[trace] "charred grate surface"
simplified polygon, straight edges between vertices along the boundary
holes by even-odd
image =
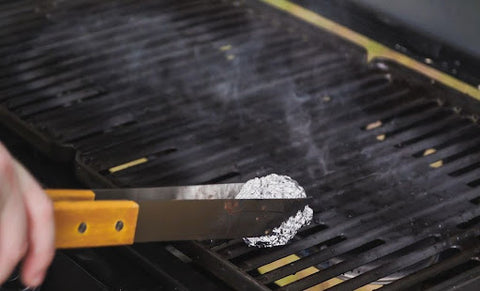
[[[66,145],[74,148],[79,175],[91,183],[101,182],[119,186],[141,186],[236,182],[274,172],[291,176],[300,182],[314,199],[315,223],[304,230],[288,246],[265,250],[248,248],[240,241],[178,244],[179,249],[197,259],[199,264],[237,288],[280,288],[275,281],[313,266],[313,274],[281,287],[286,290],[301,290],[340,276],[344,282],[332,288],[351,290],[376,281],[398,280],[386,288],[441,287],[455,286],[463,278],[480,274],[477,261],[480,212],[479,203],[480,133],[475,116],[467,116],[447,101],[459,95],[391,63],[379,61],[367,64],[362,50],[257,3],[221,1],[126,1],[0,2],[0,100],[4,120],[14,120],[25,136],[45,142],[36,144],[54,156]],[[261,275],[256,269],[294,253],[296,261]]]

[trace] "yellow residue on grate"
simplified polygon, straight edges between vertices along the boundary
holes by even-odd
[[[222,51],[227,51],[231,49],[232,49],[232,45],[228,44],[226,45],[224,45],[219,48],[221,52]]]
[[[226,59],[231,61],[231,60],[235,59],[235,55],[231,54],[228,54],[226,57]]]
[[[439,168],[443,166],[443,160],[438,160],[438,161],[431,163],[430,166],[432,168]]]
[[[385,134],[381,134],[381,135],[376,136],[376,139],[379,141],[384,141],[386,137],[386,135]]]
[[[433,148],[429,148],[425,150],[423,154],[423,156],[427,156],[435,153],[436,151],[437,150]]]
[[[308,276],[319,271],[316,267],[310,267],[300,271],[295,274],[290,275],[274,282],[280,286],[284,286],[300,279]],[[297,255],[293,255],[288,256],[268,264],[258,268],[259,273],[263,274],[273,270],[291,263],[300,259]]]
[[[378,120],[374,122],[368,124],[365,129],[368,130],[372,130],[374,129],[382,126],[382,121],[380,120]]]
[[[315,274],[321,270],[313,266],[305,269],[301,270],[296,273],[275,281],[275,284],[282,287],[309,276]],[[301,258],[293,254],[258,268],[259,274],[264,274],[271,271],[296,261]],[[334,286],[343,282],[343,280],[337,278],[333,278],[309,288],[304,290],[313,291],[321,291]],[[355,290],[362,291],[369,291],[374,290],[381,287],[380,285],[372,285],[366,285]]]
[[[111,167],[109,170],[110,173],[113,173],[121,171],[134,166],[148,162],[148,159],[145,157],[138,159],[119,165],[115,166],[116,167]]]

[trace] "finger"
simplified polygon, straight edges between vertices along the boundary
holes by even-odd
[[[22,279],[23,283],[29,286],[37,286],[41,284],[45,276],[47,270],[54,256],[55,250],[54,239],[55,241],[54,229],[55,231],[54,223],[53,206],[52,202],[32,176],[17,162],[17,167],[20,174],[20,179],[23,197],[25,205],[28,222],[28,250],[22,268]]]
[[[0,284],[5,281],[25,254],[27,249],[27,220],[23,201],[18,182],[18,177],[15,168],[14,160],[13,159],[3,145],[0,144]]]

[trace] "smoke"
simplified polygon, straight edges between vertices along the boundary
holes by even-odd
[[[271,168],[290,168],[292,173],[312,180],[336,171],[329,155],[336,144],[331,144],[329,138],[321,139],[315,131],[319,117],[328,105],[322,101],[322,96],[303,91],[298,69],[306,66],[296,64],[295,54],[302,50],[303,37],[296,37],[292,26],[288,38],[265,37],[277,29],[282,30],[281,35],[286,33],[278,22],[266,25],[255,15],[250,15],[247,10],[218,9],[215,14],[201,12],[197,15],[186,17],[182,5],[168,7],[169,13],[163,13],[162,4],[148,0],[144,5],[149,9],[134,9],[128,6],[116,6],[111,2],[91,4],[87,2],[77,7],[68,7],[68,2],[48,7],[49,25],[44,26],[31,45],[41,54],[57,61],[47,69],[60,77],[63,71],[72,79],[81,80],[81,84],[105,92],[113,103],[140,100],[137,105],[128,108],[130,120],[142,118],[144,112],[164,114],[176,119],[203,123],[214,131],[224,128],[224,124],[235,125],[229,134],[237,139],[239,144],[248,144],[253,140],[259,145],[250,147],[249,155],[257,155],[272,151]],[[105,115],[104,125],[122,124],[118,117]],[[315,65],[310,67],[312,74],[318,74]],[[266,148],[262,144],[274,145]],[[222,136],[227,142],[230,137]],[[198,140],[209,140],[205,137]]]

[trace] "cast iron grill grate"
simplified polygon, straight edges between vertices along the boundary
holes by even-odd
[[[465,277],[478,275],[479,197],[480,133],[475,116],[465,114],[451,102],[460,95],[392,63],[380,60],[367,64],[363,50],[260,4],[240,1],[127,1],[2,2],[0,24],[0,98],[3,118],[52,156],[63,159],[74,153],[79,175],[91,185],[148,186],[237,182],[274,172],[289,175],[299,181],[314,198],[315,223],[303,230],[288,246],[268,250],[247,248],[241,241],[177,243],[176,247],[235,288],[301,290],[338,277],[344,282],[331,288],[351,290],[373,282],[392,283],[384,288],[429,286],[436,288],[455,286]],[[295,261],[261,275],[257,268],[295,254]],[[308,276],[279,287],[276,281],[305,269],[311,270]]]

